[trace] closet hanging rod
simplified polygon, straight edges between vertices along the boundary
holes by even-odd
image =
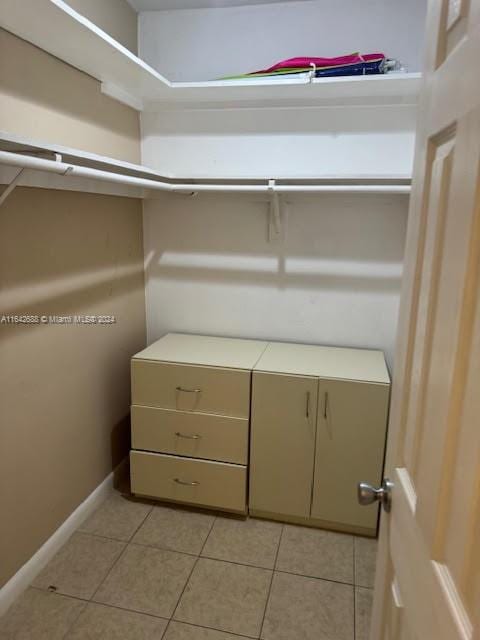
[[[410,185],[402,184],[369,184],[365,185],[347,184],[323,184],[319,185],[277,184],[271,182],[266,184],[222,184],[170,183],[132,176],[51,160],[44,159],[11,152],[0,151],[0,164],[55,173],[56,174],[106,181],[141,188],[181,193],[201,192],[216,192],[273,193],[326,193],[409,194],[411,190]]]

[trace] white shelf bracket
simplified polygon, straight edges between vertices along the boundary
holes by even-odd
[[[101,82],[101,93],[131,108],[140,112],[144,110],[143,100],[129,93],[122,88],[110,82],[105,82]]]
[[[8,185],[0,195],[0,206],[6,201],[9,196],[13,191],[17,185],[22,176],[22,175],[25,170],[26,169],[22,168],[17,173]]]
[[[282,231],[282,217],[280,196],[275,190],[275,180],[271,178],[268,182],[268,190],[270,195],[269,212],[269,241],[280,238]]]

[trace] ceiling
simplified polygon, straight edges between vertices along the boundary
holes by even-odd
[[[270,4],[281,1],[296,1],[294,0],[127,0],[132,7],[138,11],[159,10],[170,10],[193,9],[240,6],[264,4]]]

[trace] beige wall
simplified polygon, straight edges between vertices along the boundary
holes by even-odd
[[[136,54],[137,51],[137,14],[128,3],[126,0],[67,0],[67,4],[93,22],[126,47]]]
[[[129,446],[130,356],[145,345],[145,315],[141,200],[45,189],[17,188],[0,208],[0,314],[60,315],[105,314],[116,316],[116,324],[105,326],[47,325],[0,325],[0,587],[17,571],[125,456]],[[140,161],[140,137],[138,113],[100,94],[99,82],[12,35],[0,29],[0,130],[133,162]]]
[[[107,314],[116,316],[116,323],[108,326],[46,325],[0,325],[0,586],[7,581],[125,456],[129,446],[130,356],[145,346],[145,319],[141,203],[134,199],[39,189],[17,188],[0,209],[0,314],[62,315],[79,314]]]
[[[28,43],[5,31],[0,29],[0,130],[39,140],[76,148],[136,163],[140,161],[140,136],[138,112],[101,94],[99,82]]]

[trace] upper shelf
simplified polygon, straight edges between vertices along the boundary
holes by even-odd
[[[313,104],[416,104],[422,75],[418,73],[314,79],[311,83],[303,79],[266,78],[249,80],[226,80],[183,83],[171,82],[87,19],[60,0],[3,0],[0,4],[0,26],[101,81],[103,92],[139,110],[155,108],[168,105],[181,106],[237,106],[249,104],[271,106],[279,104],[297,106]]]

